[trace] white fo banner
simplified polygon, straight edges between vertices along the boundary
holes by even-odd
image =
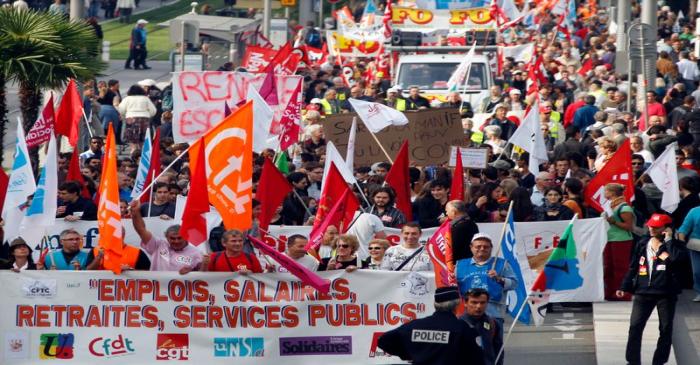
[[[401,364],[400,358],[388,356],[376,346],[378,337],[383,333],[413,319],[433,313],[434,279],[430,273],[382,272],[367,269],[348,274],[341,270],[320,274],[331,281],[331,291],[326,295],[320,294],[288,274],[259,274],[246,276],[228,273],[191,273],[185,276],[162,272],[126,272],[119,276],[106,272],[31,271],[19,273],[0,272],[0,283],[4,293],[0,308],[4,314],[0,319],[3,339],[0,345],[3,365],[19,365],[45,363],[150,365],[158,363],[231,364]]]
[[[550,298],[550,302],[594,302],[603,300],[603,278],[602,255],[606,240],[606,226],[603,218],[577,219],[573,229],[580,267],[580,274],[584,279],[583,286],[573,291],[554,291]],[[569,221],[557,221],[553,222],[515,222],[516,243],[524,245],[530,268],[536,271],[542,268],[552,250],[558,242]],[[67,228],[73,228],[84,235],[84,248],[88,249],[94,247],[98,241],[98,233],[96,222],[80,222],[70,223],[57,220],[57,224],[49,229],[49,247],[53,249],[58,248],[60,231]],[[270,226],[269,232],[284,241],[293,234],[309,235],[312,226]],[[158,218],[146,218],[147,227],[153,234],[162,238],[167,227],[180,222],[172,220],[162,220]],[[478,223],[479,231],[490,235],[496,242],[499,238],[503,225],[499,223]],[[126,231],[125,241],[130,244],[139,245],[139,239],[133,228],[131,220],[123,219],[123,223]],[[400,229],[385,228],[387,238],[393,245],[401,242]],[[210,230],[221,222],[219,215],[209,213],[207,226]],[[425,243],[433,235],[437,228],[431,228],[422,230],[421,242]],[[285,245],[268,236],[263,239],[270,245],[275,247],[284,252]],[[34,254],[37,259],[41,245],[31,245],[35,249]],[[204,244],[198,247],[205,251],[209,248]],[[526,283],[526,287],[530,288],[532,283]],[[452,243],[465,245],[469,243]],[[534,272],[532,278],[537,276]]]

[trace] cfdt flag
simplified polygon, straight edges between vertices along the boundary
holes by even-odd
[[[549,295],[552,290],[560,291],[580,288],[583,284],[583,279],[579,271],[579,263],[576,246],[573,234],[573,225],[576,220],[576,215],[568,225],[557,246],[552,252],[545,265],[539,274],[532,286],[529,298],[535,324],[539,326],[544,322],[544,318],[546,314],[546,307],[549,301]]]
[[[46,157],[46,161],[41,172],[36,192],[33,197],[32,202],[26,212],[21,224],[20,235],[24,238],[26,242],[40,242],[45,233],[46,228],[54,225],[56,220],[58,184],[57,150],[55,136],[51,133]]]
[[[18,122],[17,135],[16,140],[13,166],[8,182],[4,205],[2,211],[3,220],[7,223],[4,227],[4,240],[9,241],[15,238],[19,235],[20,228],[17,222],[21,222],[26,207],[27,197],[36,191],[36,186],[24,135],[22,124]]]

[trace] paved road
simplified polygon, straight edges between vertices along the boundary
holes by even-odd
[[[590,305],[579,307],[568,306],[564,307],[554,303],[553,308],[546,316],[544,325],[539,328],[517,324],[506,347],[505,365],[534,365],[551,364],[584,365],[596,364],[592,309]],[[506,332],[512,321],[508,318],[505,326]]]

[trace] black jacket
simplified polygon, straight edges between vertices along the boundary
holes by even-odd
[[[426,197],[416,200],[413,204],[414,219],[417,219],[420,226],[425,229],[425,228],[436,227],[440,225],[439,217],[445,213],[445,206],[441,205],[439,201],[435,199],[430,195],[426,196]]]
[[[650,263],[647,257],[647,247],[650,237],[645,235],[636,245],[631,258],[629,269],[623,281],[620,289],[626,292],[637,294],[650,295],[678,295],[681,291],[680,284],[680,278],[677,272],[677,263],[682,252],[685,248],[681,242],[677,240],[666,241],[662,243],[656,255],[656,259]],[[664,261],[660,257],[664,252],[669,254]]]
[[[685,218],[690,210],[700,205],[700,197],[696,194],[689,194],[679,202],[678,206],[674,212],[670,215],[673,221],[672,226],[676,231],[681,226]]]
[[[465,322],[457,318],[451,312],[436,312],[427,317],[414,320],[384,334],[378,339],[378,346],[390,354],[398,356],[403,360],[412,360],[413,365],[458,365],[484,364],[483,353],[476,341],[478,333]],[[414,336],[419,338],[413,340]]]
[[[472,258],[472,253],[470,249],[470,244],[474,235],[479,232],[477,224],[466,215],[457,219],[451,223],[450,231],[452,244],[453,258],[454,263],[461,259]]]
[[[63,218],[70,215],[75,215],[76,212],[82,212],[81,220],[86,221],[92,221],[97,220],[97,207],[93,201],[80,196],[75,202],[65,202],[59,201],[58,206],[66,205],[66,211],[62,214],[57,214],[55,218]]]

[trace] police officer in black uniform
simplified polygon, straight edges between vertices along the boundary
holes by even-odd
[[[464,295],[465,305],[465,313],[460,318],[479,334],[477,342],[482,349],[484,358],[484,365],[494,365],[499,351],[503,345],[502,331],[500,328],[500,322],[491,317],[486,314],[486,309],[489,299],[489,295],[488,291],[482,288],[472,288]],[[502,365],[504,357],[502,354],[497,364]]]
[[[391,355],[399,356],[403,360],[410,360],[415,365],[484,365],[483,353],[476,341],[478,334],[463,321],[459,320],[456,316],[456,310],[461,300],[457,287],[445,287],[436,289],[435,298],[435,312],[430,316],[409,322],[396,329],[387,332],[378,339],[378,346]]]
[[[629,365],[641,365],[641,344],[643,331],[647,321],[656,306],[660,324],[660,333],[656,350],[653,356],[652,365],[664,365],[668,360],[672,343],[673,324],[677,297],[681,290],[678,283],[680,279],[676,273],[676,266],[683,247],[679,241],[673,239],[671,225],[673,220],[666,214],[654,214],[647,222],[650,233],[650,237],[645,237],[638,242],[631,257],[630,268],[616,294],[620,299],[627,293],[634,293],[628,340],[626,350],[626,359]]]

